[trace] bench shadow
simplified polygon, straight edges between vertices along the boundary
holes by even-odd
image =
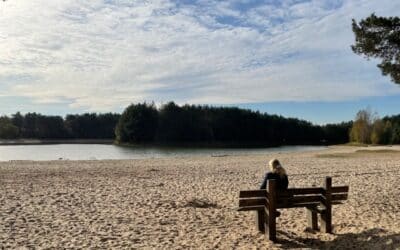
[[[281,248],[286,249],[306,248],[309,249],[396,249],[400,247],[400,233],[393,234],[389,234],[388,231],[380,228],[374,228],[358,233],[335,234],[336,238],[331,241],[325,241],[317,239],[300,237],[294,233],[290,233],[279,230],[278,239],[276,243],[280,245]],[[282,238],[283,234],[285,238]]]

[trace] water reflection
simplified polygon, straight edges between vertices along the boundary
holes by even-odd
[[[171,148],[165,147],[123,147],[114,145],[92,144],[59,144],[57,145],[24,145],[0,146],[0,161],[17,160],[57,160],[61,159],[76,160],[89,160],[112,159],[144,159],[151,158],[174,157],[203,156],[219,156],[249,154],[259,154],[275,152],[301,151],[318,150],[326,148],[325,146],[288,146],[269,148],[179,148],[175,147]]]

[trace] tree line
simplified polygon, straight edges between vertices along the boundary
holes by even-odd
[[[376,113],[374,113],[369,109],[365,109],[358,112],[352,127],[350,131],[350,141],[353,142],[365,144],[400,144],[400,115],[388,116],[383,117],[385,118],[380,119]]]
[[[48,116],[36,113],[28,113],[24,115],[19,112],[15,114],[11,115],[11,117],[5,116],[0,117],[0,138],[7,139],[16,139],[20,138],[33,139],[114,139],[115,135],[115,127],[119,119],[120,115],[111,113],[100,114],[92,113],[88,113],[76,115],[69,114],[64,118],[60,116]]]
[[[352,123],[329,124],[324,126],[315,125],[306,121],[294,118],[285,118],[281,116],[268,114],[234,107],[215,107],[195,105],[188,105],[178,106],[174,102],[170,102],[157,109],[155,105],[146,103],[132,104],[123,112],[116,127],[116,142],[123,144],[151,143],[162,144],[183,144],[228,145],[233,146],[238,145],[271,146],[309,144],[335,144],[348,142],[348,134]]]
[[[323,125],[315,125],[307,121],[294,118],[289,118],[232,107],[216,107],[196,105],[177,105],[172,101],[158,108],[153,104],[144,103],[132,104],[126,108],[122,114],[109,113],[101,114],[91,113],[68,115],[64,118],[60,116],[48,116],[36,113],[28,113],[24,115],[18,112],[9,117],[5,116],[0,117],[0,139],[110,139],[122,144],[154,144],[177,145],[188,144],[192,145],[251,146],[305,145],[338,144],[352,142],[367,144],[400,144],[400,115],[386,116],[381,119],[369,109],[360,110],[353,121]]]

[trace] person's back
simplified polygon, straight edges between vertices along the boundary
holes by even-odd
[[[288,179],[287,175],[280,176],[279,174],[271,172],[266,173],[266,174],[262,183],[260,189],[266,189],[268,180],[272,180],[270,179],[276,180],[277,186],[276,186],[278,190],[284,190],[288,188]]]
[[[271,172],[266,173],[266,174],[262,183],[260,189],[266,189],[267,187],[268,180],[272,180],[270,179],[276,180],[277,184],[277,189],[280,190],[284,190],[288,188],[288,177],[285,170],[277,159],[274,159],[269,162],[269,165]]]

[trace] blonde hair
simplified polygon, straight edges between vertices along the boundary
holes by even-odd
[[[286,171],[281,165],[278,159],[273,159],[269,161],[269,167],[272,173],[274,173],[279,174],[279,175],[281,178],[285,176],[286,175]]]

